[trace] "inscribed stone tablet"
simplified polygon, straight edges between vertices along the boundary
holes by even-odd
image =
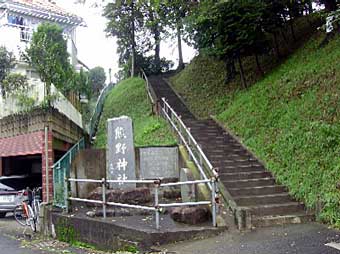
[[[133,135],[132,122],[131,118],[124,116],[117,118],[109,119],[107,125],[108,136],[107,145],[107,180],[136,180],[135,159],[135,155],[133,139]],[[109,184],[111,188],[135,188],[137,184],[118,183]]]
[[[168,178],[179,178],[178,153],[178,147],[152,147],[148,148],[140,148],[140,172],[143,179]]]

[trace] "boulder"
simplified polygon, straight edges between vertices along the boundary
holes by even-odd
[[[121,201],[118,201],[122,203],[135,204],[144,204],[149,202],[152,200],[151,196],[150,189],[145,187],[139,187],[141,188],[137,188],[128,190],[122,190],[119,199]]]
[[[192,225],[200,224],[201,223],[208,221],[210,217],[210,213],[208,208],[206,207],[177,207],[172,209],[171,208],[170,215],[171,217],[174,221]]]
[[[167,188],[169,189],[164,189],[163,193],[163,197],[167,199],[174,199],[176,200],[181,199],[181,190],[178,188]]]
[[[124,190],[116,189],[110,189],[106,190],[106,201],[109,202],[121,203],[130,204],[144,204],[149,202],[152,200],[151,195],[149,188],[143,187],[139,188],[131,189]],[[96,189],[91,192],[88,198],[88,199],[95,200],[102,200],[102,189],[101,187],[97,187]],[[95,204],[95,206],[101,206],[101,204]],[[93,206],[94,204],[89,203]]]

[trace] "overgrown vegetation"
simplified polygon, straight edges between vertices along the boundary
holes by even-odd
[[[199,56],[195,57],[190,64],[181,72],[177,75],[171,78],[172,83],[174,87],[188,103],[190,110],[198,116],[205,118],[212,114],[217,115],[225,109],[230,101],[239,90],[242,89],[238,65],[235,69],[235,76],[229,80],[225,80],[228,75],[228,70],[224,61],[217,57],[214,57],[209,54],[202,52]],[[269,73],[283,61],[308,39],[315,30],[316,24],[318,24],[318,17],[311,16],[298,18],[295,21],[296,40],[294,40],[290,27],[286,27],[283,31],[285,35],[285,39],[281,36],[276,37],[279,43],[278,50],[282,59],[278,61],[276,50],[273,48],[268,54],[259,56],[258,60],[261,66],[262,72],[259,72],[257,65],[256,60],[253,56],[243,57],[244,78],[247,80],[248,87],[252,85],[263,78],[263,76]]]
[[[340,159],[339,155],[340,147],[340,109],[339,105],[340,93],[340,39],[339,35],[323,48],[318,47],[325,36],[318,34],[281,64],[250,88],[245,90],[235,90],[231,82],[227,88],[223,84],[223,73],[216,75],[221,63],[211,58],[197,57],[190,66],[173,80],[176,83],[174,87],[183,93],[187,102],[194,111],[204,117],[210,113],[215,114],[222,123],[240,137],[243,142],[260,158],[275,175],[278,181],[289,188],[290,192],[298,199],[305,202],[308,207],[320,209],[319,219],[340,227]],[[190,80],[190,86],[182,86],[184,80]]]
[[[339,106],[340,88],[339,84],[340,76],[340,50],[339,46],[340,40],[339,36],[325,48],[319,49],[318,46],[321,40],[315,37],[274,72],[258,83],[248,91],[239,92],[236,97],[226,110],[217,117],[241,137],[245,144],[264,160],[280,182],[289,187],[290,192],[303,201],[310,207],[322,206],[320,218],[335,225],[340,226],[340,193],[337,187],[340,183],[340,159],[339,155],[340,147],[340,110]]]
[[[146,93],[144,80],[137,78],[130,78],[119,83],[111,92],[106,99],[97,134],[97,138],[95,144],[96,147],[105,148],[107,137],[106,133],[107,127],[107,119],[124,115],[131,117],[133,121],[134,129],[134,138],[135,146],[139,147],[146,146],[164,146],[177,144],[168,126],[164,120],[151,114],[151,106]]]

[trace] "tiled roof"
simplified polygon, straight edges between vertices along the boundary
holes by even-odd
[[[36,9],[42,9],[46,11],[51,12],[58,14],[60,14],[66,16],[77,16],[75,15],[70,13],[60,7],[56,5],[54,1],[44,0],[12,0],[12,2],[20,3]]]
[[[54,1],[50,0],[4,0],[5,7],[14,12],[35,16],[41,18],[48,19],[54,21],[76,25],[82,24],[84,23],[82,18],[76,15],[71,13],[56,5]]]
[[[0,139],[0,157],[19,156],[28,155],[41,154],[43,150],[44,132],[39,131],[37,132],[31,133],[23,135],[7,138]]]

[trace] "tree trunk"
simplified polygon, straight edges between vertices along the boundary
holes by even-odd
[[[290,20],[290,27],[292,35],[293,40],[296,41],[297,41],[295,33],[294,25],[293,20]]]
[[[309,14],[312,14],[313,12],[313,6],[312,1],[309,1],[308,4],[308,10]]]
[[[277,38],[277,33],[275,32],[273,33],[274,39],[274,46],[276,54],[278,59],[282,58],[281,57],[280,51]]]
[[[294,18],[291,12],[291,10],[289,10],[289,16],[290,18],[289,23],[292,36],[293,40],[296,41],[297,41],[294,28]]]
[[[155,66],[155,71],[156,73],[160,73],[161,71],[160,51],[160,33],[158,27],[158,25],[156,25],[154,29],[155,48],[155,60],[154,58]]]
[[[135,26],[134,3],[135,2],[131,1],[132,14],[131,21],[131,25],[132,29],[131,34],[131,42],[132,46],[131,51],[131,77],[134,77],[136,72],[135,70],[136,66],[136,53],[135,32]]]
[[[329,12],[334,11],[337,9],[337,1],[335,0],[324,0],[321,2],[325,5],[325,9]]]
[[[246,80],[244,75],[244,71],[241,57],[240,56],[239,54],[237,57],[239,65],[240,71],[241,80],[243,88],[246,89],[247,87]]]
[[[260,62],[258,56],[257,52],[256,54],[255,52],[255,57],[257,68],[261,75],[262,76],[264,76],[264,73],[261,67]]]
[[[49,82],[45,82],[45,92],[44,97],[46,98],[44,98],[46,102],[46,104],[49,108],[51,105],[51,83]]]
[[[229,57],[224,60],[227,71],[227,76],[225,78],[225,84],[229,83],[229,82],[235,78],[236,74],[236,70],[234,58],[230,57]]]
[[[184,69],[183,55],[182,48],[181,30],[181,26],[178,22],[177,28],[177,32],[178,48],[179,59],[178,68],[176,69],[180,70]]]
[[[289,42],[285,33],[284,29],[280,29],[280,31],[281,35],[284,40],[287,46],[288,44],[289,46]]]

